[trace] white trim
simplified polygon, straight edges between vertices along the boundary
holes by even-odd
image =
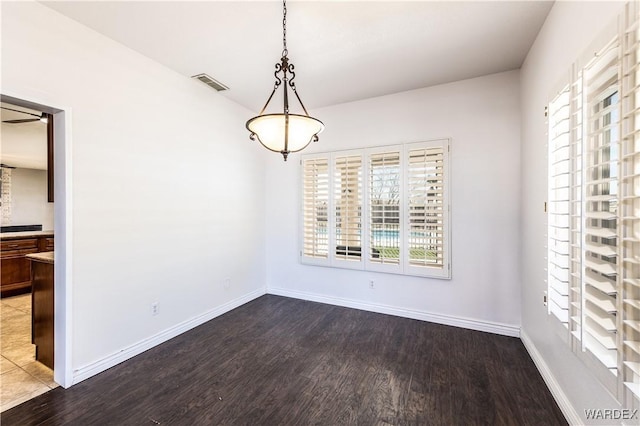
[[[269,294],[306,300],[351,308],[401,317],[425,321],[440,324],[453,326],[467,329],[492,333],[512,337],[520,337],[520,326],[447,315],[415,310],[368,302],[364,302],[357,300],[323,295],[315,293],[299,291],[275,287],[267,287],[267,294]]]
[[[62,112],[54,114],[54,219],[56,223],[54,230],[55,234],[54,249],[56,254],[54,288],[54,355],[54,380],[66,389],[73,383],[72,368],[72,315],[73,263],[72,259],[73,237],[72,144],[71,124],[72,120],[71,108],[66,108]],[[63,217],[60,222],[56,217]]]
[[[572,425],[579,425],[584,424],[584,420],[580,416],[571,403],[552,373],[542,356],[538,351],[533,342],[528,336],[525,331],[520,329],[520,337],[525,347],[559,407],[563,413],[568,423]]]
[[[127,347],[123,348],[117,352],[80,367],[73,371],[73,383],[74,385],[129,359],[143,352],[169,340],[198,326],[253,300],[266,294],[265,286],[260,288],[197,316],[171,327],[152,336]]]

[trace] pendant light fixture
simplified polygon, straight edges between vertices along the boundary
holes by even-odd
[[[281,153],[286,161],[290,152],[301,151],[313,141],[318,141],[318,135],[324,128],[324,124],[319,120],[309,115],[297,92],[294,81],[295,77],[294,65],[289,62],[286,37],[286,21],[287,13],[286,0],[283,0],[283,50],[280,62],[275,65],[275,84],[272,92],[258,116],[254,117],[247,121],[246,126],[250,133],[250,140],[258,140],[263,146],[271,151]],[[263,114],[277,90],[282,84],[284,92],[284,108],[282,113],[273,113]],[[292,114],[289,110],[288,94],[289,87],[295,95],[305,114]]]

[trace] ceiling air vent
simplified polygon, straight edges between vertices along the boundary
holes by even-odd
[[[200,74],[198,74],[191,77],[197,79],[211,87],[215,90],[218,91],[224,91],[229,89],[228,87],[217,81],[208,75],[204,73]]]

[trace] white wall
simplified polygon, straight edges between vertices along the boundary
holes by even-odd
[[[575,407],[609,407],[612,400],[548,327],[546,311],[540,302],[544,284],[544,212],[546,171],[543,109],[551,88],[600,26],[621,7],[616,3],[557,2],[520,73],[515,71],[326,108],[312,112],[328,125],[319,142],[306,152],[371,146],[452,137],[453,279],[448,281],[307,266],[298,263],[299,156],[293,154],[288,163],[248,142],[243,123],[252,113],[221,97],[199,82],[192,81],[38,4],[2,2],[2,91],[13,94],[27,93],[71,108],[71,132],[73,245],[72,369],[82,369],[180,324],[261,289],[267,283],[270,290],[305,297],[322,297],[335,302],[350,301],[375,310],[386,305],[401,314],[432,314],[443,321],[471,318],[470,326],[518,330],[522,299],[522,326]],[[150,303],[159,301],[160,315],[150,316]],[[368,290],[368,279],[376,279],[376,290]],[[231,277],[231,289],[225,290],[221,282]],[[521,120],[523,149],[520,153]]]
[[[299,156],[293,153],[286,164],[275,154],[268,163],[265,222],[267,227],[267,283],[269,292],[356,306],[374,310],[517,335],[520,322],[519,244],[520,108],[518,70],[326,108],[311,112],[325,123],[326,131],[320,135],[320,141],[304,152],[315,152],[420,141],[444,137],[451,137],[452,183],[452,280],[442,280],[302,265],[298,262]],[[375,279],[376,289],[368,289],[368,279]],[[470,323],[460,322],[460,318],[471,319]]]
[[[71,142],[67,156],[71,159],[72,241],[69,255],[72,259],[72,329],[71,369],[91,375],[109,366],[100,362],[150,341],[198,316],[210,314],[229,302],[264,293],[264,160],[266,153],[248,140],[244,122],[252,113],[221,97],[201,83],[178,74],[78,24],[37,3],[2,2],[2,92],[11,95],[29,94],[33,101],[51,100],[69,109]],[[160,314],[152,317],[150,304],[158,301]],[[231,278],[230,289],[223,288],[224,278]]]
[[[529,340],[546,365],[569,402],[581,418],[579,423],[586,423],[584,408],[618,408],[618,405],[580,360],[572,354],[567,344],[560,339],[552,327],[551,319],[542,303],[543,293],[546,289],[545,278],[545,254],[546,216],[543,210],[543,204],[547,199],[546,186],[547,179],[545,118],[543,112],[559,81],[569,73],[570,66],[583,52],[600,32],[622,10],[623,2],[556,2],[527,57],[521,71],[522,115],[522,228],[521,235],[522,267],[522,336]]]
[[[17,168],[12,170],[11,185],[12,210],[11,219],[11,225],[24,225],[41,224],[44,230],[53,230],[53,210],[54,204],[47,201],[47,170],[42,170]]]

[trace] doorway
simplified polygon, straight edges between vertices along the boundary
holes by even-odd
[[[32,124],[29,118],[41,115],[49,119],[47,137],[45,138],[46,152],[46,197],[53,205],[53,220],[43,227],[53,231],[47,247],[42,238],[38,238],[38,252],[45,254],[49,251],[55,253],[54,267],[53,292],[51,307],[52,348],[51,353],[55,355],[53,362],[47,362],[53,369],[48,369],[34,360],[32,365],[24,354],[12,360],[2,354],[0,369],[2,374],[2,411],[21,399],[26,400],[59,385],[67,388],[72,382],[68,359],[70,343],[67,339],[70,334],[70,325],[68,308],[70,281],[70,258],[68,254],[70,239],[70,220],[67,216],[70,212],[70,159],[69,152],[70,140],[65,129],[69,129],[70,109],[53,107],[53,102],[29,100],[25,97],[11,96],[3,94],[0,98],[2,106],[11,105],[16,110],[34,114],[10,119],[18,121],[12,125]],[[15,317],[21,325],[3,328],[3,340],[9,329],[25,329],[26,317],[30,326],[32,315],[31,295],[8,295],[0,300],[0,308],[4,313],[3,318],[3,327],[8,317]],[[23,373],[27,374],[32,378],[36,379],[47,388],[32,385],[22,387],[19,395],[13,395],[11,401],[5,397],[6,388],[11,386],[19,376],[25,377]],[[8,158],[0,154],[3,163],[13,168]],[[9,235],[3,232],[0,236],[4,242],[8,242],[4,236]],[[25,344],[25,336],[15,338]]]
[[[2,102],[0,106],[0,114],[2,125],[2,148],[0,152],[0,199],[1,221],[0,236],[2,243],[0,255],[2,259],[0,313],[1,330],[0,337],[0,368],[2,397],[0,401],[0,411],[4,411],[22,402],[58,386],[53,379],[53,292],[43,299],[41,289],[37,290],[40,298],[35,309],[35,292],[32,285],[33,264],[32,255],[53,254],[54,244],[54,204],[52,163],[53,155],[53,121],[49,114],[19,105]],[[44,348],[36,337],[44,330],[48,333],[48,347]],[[41,312],[44,308],[51,313],[46,317],[34,315]],[[53,272],[49,280],[53,282]]]

